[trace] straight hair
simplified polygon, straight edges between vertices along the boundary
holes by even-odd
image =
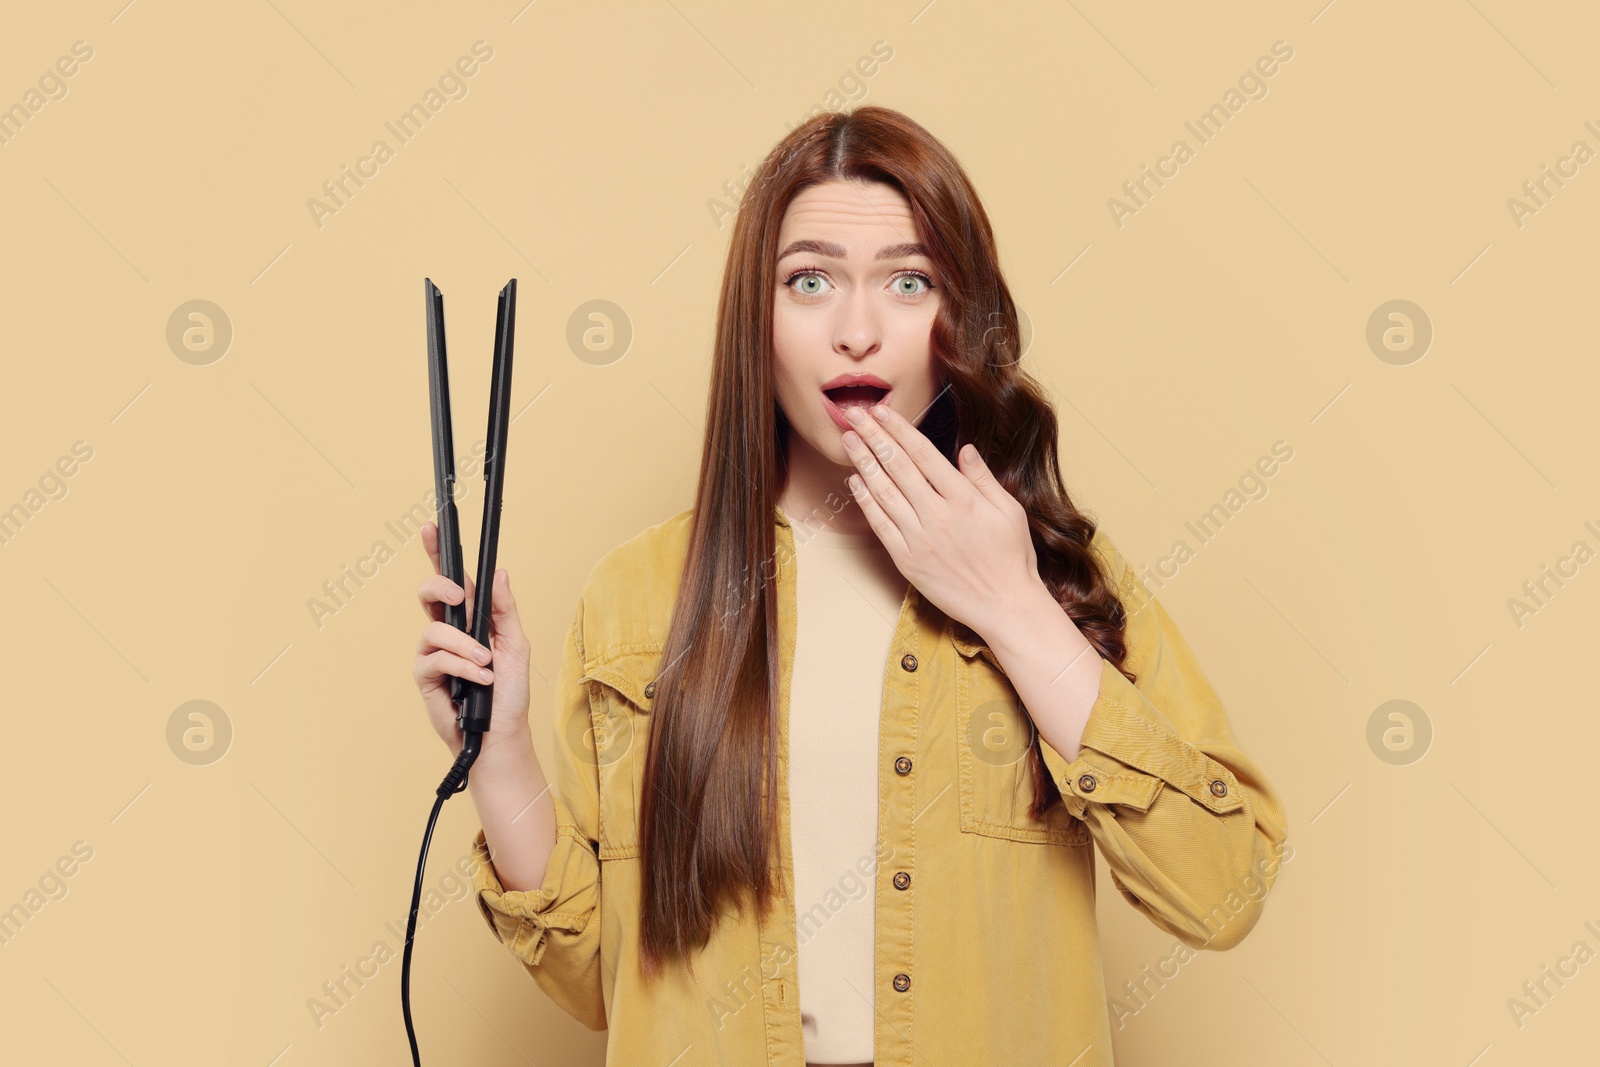
[[[999,482],[1026,508],[1041,578],[1096,651],[1125,674],[1124,610],[1113,583],[1088,547],[1097,524],[1074,506],[1061,477],[1057,451],[1058,420],[1042,386],[1018,366],[1022,354],[1017,310],[1000,270],[992,229],[975,190],[953,155],[921,125],[892,108],[865,105],[848,112],[819,114],[793,130],[763,160],[740,203],[726,261],[718,309],[705,436],[686,559],[656,681],[642,789],[640,958],[643,973],[654,976],[673,958],[692,964],[723,910],[753,903],[764,918],[776,896],[770,852],[778,836],[777,730],[780,683],[774,507],[786,483],[788,423],[775,398],[772,327],[780,226],[790,203],[804,188],[830,181],[882,183],[903,193],[944,290],[931,331],[930,348],[943,388],[918,427],[954,465],[959,446],[971,441]],[[1030,814],[1037,818],[1062,798],[1044,763],[1035,729],[1028,756],[1035,782]]]

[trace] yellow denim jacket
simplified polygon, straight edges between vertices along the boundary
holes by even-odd
[[[1273,786],[1235,744],[1223,706],[1175,624],[1102,531],[1090,543],[1120,582],[1133,684],[1108,663],[1075,760],[1069,762],[1041,739],[1042,751],[1065,805],[1030,819],[1031,773],[1025,754],[1032,726],[994,655],[979,637],[909,587],[896,622],[884,676],[880,733],[878,850],[861,865],[875,907],[875,1066],[1112,1065],[1111,1021],[1096,928],[1096,844],[1122,897],[1191,948],[1227,949],[1252,929],[1287,850],[1285,812]],[[796,954],[798,939],[840,908],[860,905],[842,895],[796,916],[787,789],[779,797],[782,854],[772,860],[785,896],[763,925],[752,914],[723,917],[696,961],[694,980],[678,965],[657,984],[644,984],[637,967],[637,921],[641,888],[637,819],[656,673],[687,549],[692,509],[647,529],[602,557],[591,572],[566,640],[554,693],[553,789],[559,836],[539,889],[506,892],[496,877],[481,828],[472,843],[476,899],[488,926],[556,1003],[591,1029],[609,1028],[607,1067],[804,1065]],[[781,654],[778,782],[787,783],[788,694],[796,629],[794,532],[781,509],[775,509]]]

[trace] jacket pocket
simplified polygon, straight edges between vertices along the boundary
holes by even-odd
[[[1053,804],[1041,819],[1029,815],[1035,785],[1030,748],[1037,730],[1011,685],[991,659],[987,646],[958,637],[954,640],[959,654],[955,666],[957,771],[961,831],[1022,842],[1088,846],[1092,839],[1085,825],[1061,804]]]
[[[615,650],[585,667],[584,680],[592,684],[590,727],[594,734],[594,752],[599,762],[600,860],[629,858],[639,855],[639,815],[648,738],[649,713],[653,707],[654,681],[661,651],[653,646]],[[570,738],[575,751],[587,751],[587,747]]]

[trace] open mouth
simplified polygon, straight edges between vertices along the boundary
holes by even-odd
[[[849,408],[861,408],[864,413],[867,408],[881,401],[885,401],[891,390],[888,386],[858,382],[854,384],[833,386],[823,389],[825,409],[830,419],[842,431],[852,430],[853,426],[848,417]]]
[[[825,395],[841,410],[853,405],[864,406],[871,406],[888,394],[888,389],[870,385],[853,385],[851,386],[842,386],[824,390]]]

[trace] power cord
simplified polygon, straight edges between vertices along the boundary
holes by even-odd
[[[402,968],[401,991],[404,1018],[414,1067],[420,1067],[421,1061],[410,1007],[410,973],[416,924],[425,873],[427,857],[435,825],[445,800],[466,788],[469,770],[479,754],[482,734],[476,731],[465,731],[463,737],[463,746],[453,765],[436,791],[437,798],[432,808],[423,837],[409,913]]]

